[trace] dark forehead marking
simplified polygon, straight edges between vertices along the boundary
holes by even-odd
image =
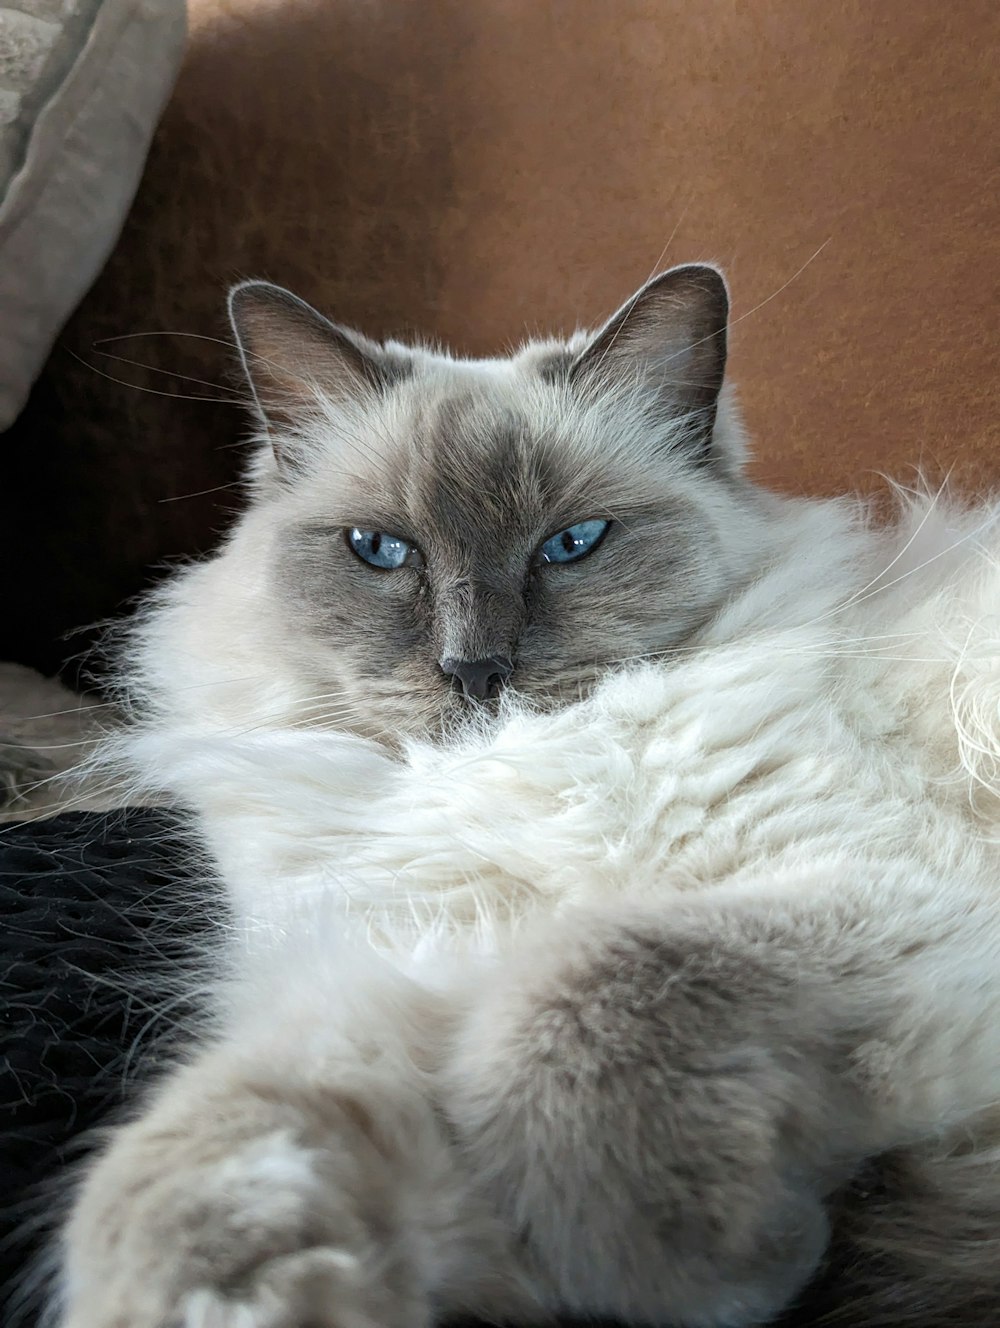
[[[567,381],[572,366],[576,357],[569,349],[561,347],[552,349],[540,355],[532,362],[532,366],[542,380],[548,383],[553,384]]]
[[[557,434],[548,426],[533,426],[530,410],[520,407],[515,391],[507,397],[487,384],[481,389],[460,387],[426,394],[410,418],[406,437],[399,440],[398,462],[384,470],[387,502],[400,513],[397,524],[413,538],[462,549],[534,543],[561,525],[619,508],[628,509],[635,503],[635,475],[624,475],[590,451],[582,455],[571,434]]]
[[[378,368],[381,380],[385,385],[394,386],[413,377],[414,370],[412,358],[408,355],[394,350],[390,347],[378,346],[373,357]]]
[[[491,490],[510,484],[523,469],[531,454],[528,423],[511,408],[485,396],[467,393],[446,398],[437,402],[427,416],[419,445],[438,476],[458,487],[478,491],[485,487]]]
[[[528,417],[485,393],[455,392],[428,405],[415,425],[413,442],[415,462],[405,502],[418,522],[470,540],[481,534],[484,525],[507,529],[532,528],[549,499],[552,487],[551,465],[532,433]]]

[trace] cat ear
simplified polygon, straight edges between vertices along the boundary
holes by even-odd
[[[653,278],[629,299],[595,335],[570,368],[570,382],[612,385],[630,381],[651,390],[667,418],[683,424],[682,439],[697,461],[709,459],[718,399],[724,378],[729,300],[725,280],[716,268],[702,263],[677,267]]]
[[[248,281],[233,287],[229,297],[229,315],[242,362],[260,416],[270,436],[279,464],[292,460],[290,445],[307,419],[316,412],[318,399],[346,402],[383,387],[395,376],[387,358],[375,343],[333,323],[285,289],[263,281]]]

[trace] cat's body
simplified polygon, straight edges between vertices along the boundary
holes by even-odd
[[[741,444],[721,389],[725,296],[711,269],[688,268],[648,286],[592,342],[534,347],[515,361],[473,365],[352,341],[283,298],[242,287],[234,318],[278,465],[261,453],[250,508],[220,556],[173,581],[137,632],[132,672],[145,717],[127,744],[132,770],[195,809],[233,897],[236,923],[219,995],[218,1031],[121,1135],[90,1178],[67,1231],[65,1328],[407,1328],[462,1311],[528,1323],[554,1311],[732,1328],[779,1314],[821,1263],[838,1195],[871,1157],[901,1158],[912,1188],[851,1217],[870,1253],[840,1291],[846,1322],[991,1323],[1000,1311],[1000,1018],[1000,591],[998,509],[914,499],[891,528],[875,528],[857,504],[790,501],[758,492],[740,476]]]

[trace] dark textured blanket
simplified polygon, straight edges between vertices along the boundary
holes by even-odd
[[[176,1028],[185,1026],[196,1010],[172,996],[171,970],[189,959],[220,913],[210,880],[190,878],[183,864],[192,858],[180,827],[167,812],[139,809],[107,816],[81,813],[29,824],[0,827],[0,1290],[6,1309],[0,1321],[10,1322],[10,1288],[35,1255],[58,1203],[59,1179],[86,1150],[87,1132],[119,1108],[138,1076],[154,1067]],[[192,890],[203,891],[206,908],[192,908]]]

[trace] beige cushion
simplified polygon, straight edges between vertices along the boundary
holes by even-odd
[[[174,80],[185,37],[185,0],[0,0],[0,429],[7,427],[19,412],[59,330],[97,274],[116,239],[135,190],[155,125]]]

